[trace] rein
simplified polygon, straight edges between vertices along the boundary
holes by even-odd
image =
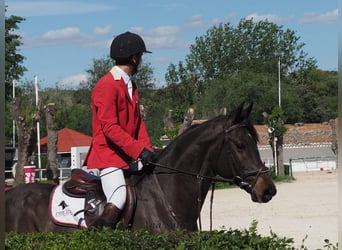
[[[182,170],[178,169],[157,163],[155,163],[151,162],[152,165],[157,166],[161,168],[167,169],[172,171],[175,173],[179,173],[189,175],[195,177],[199,179],[208,179],[212,181],[213,182],[226,182],[231,184],[235,184],[235,178],[230,179],[226,178],[219,177],[215,177],[199,174],[190,171]]]
[[[264,170],[263,167],[256,171],[249,172],[243,176],[246,178],[256,175],[253,184],[251,184],[243,180],[243,178],[238,175],[233,178],[228,179],[230,178],[215,177],[194,173],[189,171],[176,169],[168,166],[157,163],[150,162],[155,166],[174,171],[172,173],[179,173],[189,175],[197,178],[198,182],[199,197],[197,198],[198,206],[198,214],[199,226],[200,232],[202,229],[201,216],[200,214],[202,201],[200,197],[201,197],[201,186],[203,179],[207,179],[211,180],[211,184],[212,188],[211,187],[210,210],[210,231],[212,231],[212,209],[215,186],[215,183],[219,182],[223,182],[236,185],[240,188],[250,193],[251,193],[254,186],[259,176],[262,174],[268,173],[269,171],[265,166]],[[172,209],[171,205],[168,206],[168,209],[173,217],[177,222],[176,215]],[[154,178],[157,183],[160,190],[161,190],[158,179]],[[157,173],[153,172],[153,175],[156,177]]]
[[[211,190],[210,207],[210,232],[212,229],[212,210],[214,191],[215,187],[215,183],[220,182],[232,184],[236,185],[247,192],[251,194],[258,178],[260,175],[265,174],[269,172],[268,168],[264,166],[260,167],[258,170],[247,172],[242,171],[242,173],[236,175],[232,178],[226,178],[201,174],[201,170],[198,174],[187,170],[173,168],[159,163],[153,162],[148,162],[153,166],[163,168],[171,171],[164,174],[171,174],[175,173],[188,175],[194,177],[198,180],[198,184],[199,196],[197,199],[198,205],[198,211],[199,229],[202,230],[200,211],[201,213],[201,207],[204,201],[202,199],[202,183],[204,179],[210,180],[212,186]],[[157,174],[161,174],[162,172],[153,171],[154,180],[157,184],[159,190],[164,195],[163,200],[172,217],[176,224],[180,223],[172,207],[166,199],[165,201],[165,195],[156,176]],[[225,138],[224,142],[228,142],[228,134],[232,131],[238,128],[247,126],[246,122],[241,122],[224,129],[224,134]],[[245,181],[245,179],[252,176],[254,177],[254,181],[251,183]],[[233,172],[237,173],[236,168]],[[231,150],[227,151],[231,153]],[[233,154],[233,158],[235,158]]]
[[[248,172],[246,173],[244,172],[240,174],[236,174],[234,178],[229,178],[215,177],[180,169],[176,169],[171,167],[166,166],[162,164],[151,162],[152,165],[162,168],[170,170],[174,173],[179,173],[189,175],[197,178],[198,182],[199,197],[197,198],[198,206],[198,211],[199,229],[202,230],[202,226],[200,213],[202,204],[203,205],[201,188],[203,179],[210,180],[212,185],[210,202],[210,232],[212,229],[212,208],[214,192],[215,187],[215,183],[219,182],[223,182],[237,185],[239,187],[247,192],[251,194],[258,178],[261,174],[265,174],[269,172],[268,168],[263,166],[257,170]],[[248,126],[244,121],[240,123],[236,124],[224,129],[224,133],[225,139],[224,141],[228,142],[228,134],[232,131],[238,128]],[[176,220],[176,216],[172,209],[170,205],[168,207],[171,213],[172,217]],[[248,183],[245,179],[252,176],[254,177],[253,183]],[[156,181],[159,183],[155,177]],[[156,174],[154,171],[154,175]]]

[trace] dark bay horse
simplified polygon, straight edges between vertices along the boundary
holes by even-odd
[[[137,200],[135,211],[131,224],[131,230],[144,228],[153,231],[187,230],[191,231],[198,230],[197,221],[205,198],[212,182],[219,180],[223,181],[232,182],[250,194],[253,201],[263,203],[270,201],[276,193],[276,188],[269,175],[268,170],[261,161],[257,146],[258,137],[255,129],[248,118],[252,108],[252,104],[245,109],[242,103],[238,108],[226,116],[220,116],[199,125],[192,126],[162,150],[158,154],[153,172],[141,175],[131,175],[131,180],[134,184]],[[28,232],[41,231],[59,232],[64,231],[72,231],[76,228],[64,227],[53,223],[49,216],[49,203],[50,195],[55,186],[51,184],[37,183],[22,185],[6,192],[6,231]]]

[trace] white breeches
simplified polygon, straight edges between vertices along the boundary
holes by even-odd
[[[102,187],[108,203],[112,203],[118,208],[121,210],[124,208],[126,200],[126,186],[124,177],[123,170],[118,168],[113,167],[109,167],[101,170],[100,174],[102,185]]]

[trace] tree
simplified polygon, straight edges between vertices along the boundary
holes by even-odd
[[[23,75],[26,69],[22,64],[25,57],[18,53],[19,49],[17,48],[22,44],[20,35],[14,32],[19,28],[18,24],[25,20],[24,18],[17,16],[12,15],[5,18],[5,80],[6,100],[10,100],[12,91],[12,81],[17,80]]]
[[[305,76],[297,72],[293,72],[289,77],[292,86],[293,84],[302,100],[303,114],[303,120],[306,122],[326,122],[337,117],[338,115],[338,95],[337,97],[338,89],[338,71],[325,71],[317,69],[312,69],[305,72]],[[303,80],[305,77],[305,81]]]
[[[108,55],[107,57],[98,59],[93,59],[93,61],[91,67],[85,71],[88,73],[88,78],[87,82],[83,83],[83,86],[89,89],[92,89],[101,77],[103,76],[114,66],[113,59],[111,59]]]
[[[215,110],[226,108],[230,109],[244,101],[252,101],[257,105],[253,121],[262,121],[262,113],[267,106],[267,113],[277,106],[277,91],[276,84],[278,80],[278,59],[281,60],[280,76],[284,79],[292,72],[300,72],[301,79],[305,79],[308,72],[316,67],[316,61],[308,56],[303,50],[304,44],[299,42],[299,38],[294,31],[289,30],[268,21],[255,22],[251,20],[242,19],[237,26],[233,27],[230,23],[220,24],[208,30],[204,36],[196,38],[195,43],[190,46],[190,53],[186,58],[186,66],[179,62],[178,67],[171,64],[165,78],[176,85],[178,82],[190,84],[186,81],[191,81],[197,95],[195,102],[199,108],[196,113],[206,117]],[[278,165],[281,169],[277,172],[283,173],[282,152],[283,131],[284,123],[284,111],[279,106],[280,110],[273,109],[272,115],[268,121],[270,127],[277,125],[276,134],[272,134],[278,139],[276,149]],[[300,96],[293,90],[293,86],[285,86],[292,82],[283,80],[282,84],[285,100],[292,100],[285,103],[284,107],[293,112],[293,117],[297,117],[303,113],[296,105]],[[291,98],[291,94],[295,96]]]
[[[316,61],[308,56],[303,50],[304,44],[299,42],[299,38],[294,31],[289,30],[268,21],[262,21],[256,22],[249,20],[242,19],[235,28],[230,23],[220,24],[209,29],[204,36],[197,37],[194,44],[190,45],[190,54],[186,56],[185,64],[181,62],[177,65],[171,64],[165,77],[169,84],[182,84],[186,82],[194,91],[195,101],[195,105],[201,103],[203,98],[210,92],[214,92],[222,96],[216,89],[220,89],[220,84],[225,83],[225,89],[236,90],[233,85],[240,77],[245,79],[249,77],[248,81],[252,83],[245,87],[241,80],[238,86],[242,94],[247,90],[247,96],[243,95],[237,95],[236,91],[232,92],[236,96],[240,97],[239,103],[246,98],[253,97],[255,103],[263,103],[263,93],[257,93],[258,97],[256,99],[255,93],[260,91],[267,90],[271,98],[267,99],[267,106],[275,106],[277,103],[277,99],[272,97],[277,96],[277,90],[275,86],[278,74],[278,58],[275,53],[280,53],[281,59],[281,79],[285,79],[287,75],[293,72],[306,72],[315,67]],[[216,108],[222,108],[221,98],[212,99],[211,107],[216,105]],[[290,91],[292,86],[284,87]],[[290,80],[282,84],[291,84]],[[226,106],[232,106],[231,100]],[[253,87],[254,94],[250,94]],[[256,83],[251,82],[256,79]],[[234,102],[234,106],[239,105]]]
[[[52,173],[52,178],[54,182],[54,183],[59,184],[58,174],[57,157],[57,152],[58,134],[58,130],[56,126],[55,115],[56,111],[56,107],[55,103],[50,103],[44,106],[46,118],[47,132],[48,139],[47,152],[47,156],[46,169]]]
[[[196,43],[190,46],[190,53],[186,58],[187,63],[186,67],[190,76],[196,75],[196,78],[205,81],[220,78],[221,79],[230,74],[237,74],[242,70],[248,70],[252,72],[258,72],[277,73],[277,57],[275,53],[280,53],[282,66],[282,75],[295,70],[303,70],[315,63],[315,59],[307,58],[307,54],[302,49],[304,44],[299,42],[299,37],[296,36],[294,31],[287,29],[283,31],[283,27],[267,21],[254,22],[252,19],[248,20],[242,19],[236,28],[232,27],[229,23],[217,25],[208,30],[205,36],[196,38]]]
[[[132,77],[133,79],[137,84],[137,85],[139,92],[140,104],[141,104],[146,108],[145,113],[146,111],[146,118],[150,117],[150,113],[148,112],[149,108],[152,104],[152,99],[153,91],[155,88],[155,83],[154,85],[155,80],[153,77],[153,69],[150,63],[148,62],[143,62],[137,74]]]
[[[33,88],[31,84],[27,84],[24,90],[22,95],[15,98],[12,103],[12,114],[15,120],[16,124],[16,129],[18,137],[18,162],[16,166],[16,173],[13,185],[17,185],[23,182],[23,172],[24,166],[28,164],[32,161],[34,161],[37,145],[37,128],[36,124],[40,119],[40,104],[36,105],[35,101]]]
[[[26,68],[22,65],[24,58],[21,54],[18,53],[19,49],[17,48],[22,44],[21,40],[21,36],[14,32],[19,28],[18,24],[25,20],[24,18],[17,16],[12,15],[9,17],[5,17],[5,101],[5,108],[6,114],[11,114],[12,89],[13,85],[13,80],[18,80],[23,75],[26,70]],[[14,118],[10,116],[6,116],[6,128],[5,132],[6,136],[6,143],[10,142],[13,136],[12,131],[12,122]]]
[[[270,115],[266,113],[264,113],[264,117],[266,118],[266,124],[268,125],[269,131],[269,137],[270,135],[269,143],[271,147],[273,154],[274,161],[277,175],[281,176],[285,175],[285,171],[283,161],[283,140],[284,136],[286,133],[287,129],[283,122],[284,116],[283,112],[281,108],[282,107],[275,107]]]

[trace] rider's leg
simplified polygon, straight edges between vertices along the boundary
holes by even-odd
[[[107,199],[107,203],[104,207],[104,210],[100,218],[94,222],[92,226],[99,227],[107,226],[113,228],[114,228],[118,221],[119,221],[121,212],[125,205],[126,199],[126,188],[125,181],[122,169],[112,167],[101,170],[101,177],[102,187],[105,195]]]

